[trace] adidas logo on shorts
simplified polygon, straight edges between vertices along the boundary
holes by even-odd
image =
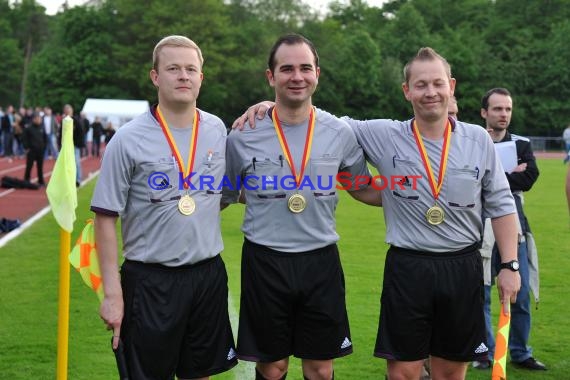
[[[348,337],[345,337],[345,338],[341,345],[341,349],[345,349],[351,346],[352,346],[352,344],[350,340],[349,341]]]
[[[481,343],[477,348],[475,351],[476,354],[484,353],[489,351],[487,347],[484,343]]]
[[[235,358],[236,357],[236,353],[234,349],[232,348],[230,348],[230,349],[227,356],[227,360],[229,361]]]

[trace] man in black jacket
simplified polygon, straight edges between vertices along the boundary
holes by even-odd
[[[44,154],[47,142],[47,135],[42,121],[42,117],[39,113],[35,113],[32,118],[32,124],[23,130],[23,145],[26,152],[27,159],[26,163],[25,176],[24,178],[26,182],[30,182],[31,171],[34,163],[36,161],[38,180],[38,185],[43,186],[45,185],[43,173],[43,166]]]
[[[76,168],[76,186],[79,187],[81,182],[82,177],[81,164],[81,151],[85,146],[85,137],[83,124],[78,116],[74,116],[74,111],[72,105],[66,104],[63,109],[62,122],[63,127],[63,120],[66,116],[70,116],[73,120],[73,138],[75,154]]]
[[[481,115],[486,122],[486,127],[495,143],[514,142],[516,147],[517,165],[513,168],[505,168],[511,191],[514,197],[521,229],[518,251],[518,262],[508,265],[508,263],[496,263],[496,273],[501,270],[519,270],[521,279],[521,288],[517,295],[516,303],[511,305],[511,324],[509,338],[509,349],[512,362],[522,368],[532,370],[546,370],[546,366],[532,356],[532,348],[527,345],[531,327],[529,273],[529,259],[528,246],[525,237],[531,230],[524,212],[522,192],[530,190],[539,176],[539,172],[529,139],[524,137],[509,133],[507,130],[510,124],[512,112],[512,100],[510,92],[504,88],[495,88],[488,91],[482,99]],[[490,311],[490,286],[485,286],[485,314],[487,329],[489,352],[492,358],[495,347]],[[492,362],[473,362],[475,368],[483,369],[490,368]],[[493,264],[498,258],[496,245],[493,251]]]

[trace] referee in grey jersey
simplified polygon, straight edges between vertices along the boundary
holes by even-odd
[[[270,85],[275,88],[276,104],[254,130],[236,131],[228,136],[226,159],[227,173],[233,187],[224,189],[223,201],[234,204],[239,198],[238,182],[242,182],[246,205],[242,230],[245,236],[242,253],[242,288],[237,352],[240,359],[256,362],[256,379],[284,379],[287,373],[289,356],[301,358],[304,377],[313,380],[329,380],[333,378],[333,359],[352,353],[352,345],[345,302],[344,276],[336,243],[339,238],[335,228],[335,210],[338,200],[336,185],[337,173],[342,172],[347,178],[370,177],[363,154],[350,127],[343,121],[312,105],[311,97],[316,88],[320,71],[317,52],[310,41],[299,35],[288,35],[279,39],[272,48],[266,73]],[[351,188],[351,196],[369,204],[380,205],[380,193],[364,182],[357,188]]]
[[[433,379],[445,378],[464,379],[468,362],[488,358],[483,311],[483,270],[478,248],[483,230],[482,217],[490,217],[501,254],[502,269],[499,274],[499,295],[505,311],[509,302],[514,302],[520,286],[520,277],[517,271],[517,229],[515,204],[491,139],[482,127],[458,121],[448,116],[448,105],[456,86],[449,63],[431,48],[421,48],[404,68],[403,93],[414,109],[414,116],[411,120],[401,121],[383,119],[363,121],[343,118],[352,128],[369,162],[386,178],[413,178],[381,192],[386,224],[386,240],[391,246],[387,254],[384,272],[380,319],[374,355],[387,360],[388,378],[419,378],[425,359],[430,358]],[[257,126],[271,102],[262,102],[252,107],[233,124],[239,129],[246,121]]]

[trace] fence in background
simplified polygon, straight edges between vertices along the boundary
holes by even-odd
[[[534,152],[555,151],[553,152],[560,151],[565,151],[565,143],[561,137],[552,137],[530,136],[525,136],[530,139],[532,148]]]

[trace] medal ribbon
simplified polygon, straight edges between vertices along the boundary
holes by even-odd
[[[309,159],[312,145],[313,136],[315,121],[314,110],[312,107],[311,109],[303,154],[302,161],[299,174],[297,176],[295,167],[291,153],[279,119],[277,114],[276,107],[274,107],[272,113],[273,122],[282,150],[289,165],[292,173],[295,178],[296,186],[298,188],[304,173],[306,165]]]
[[[448,119],[446,127],[444,134],[443,146],[440,159],[437,186],[434,177],[430,161],[421,136],[417,127],[415,119],[412,124],[412,129],[422,160],[425,169],[427,173],[431,190],[435,200],[437,201],[443,182],[446,170],[450,145],[451,131],[451,125]]]
[[[180,170],[183,174],[184,178],[187,178],[192,171],[194,164],[198,136],[199,122],[199,114],[197,110],[195,110],[193,125],[193,129],[190,142],[190,147],[188,155],[188,165],[186,169],[184,167],[184,162],[178,149],[175,141],[158,105],[156,111],[157,119],[162,130],[171,149],[173,155],[178,165]],[[183,181],[185,190],[189,187],[186,181]]]

